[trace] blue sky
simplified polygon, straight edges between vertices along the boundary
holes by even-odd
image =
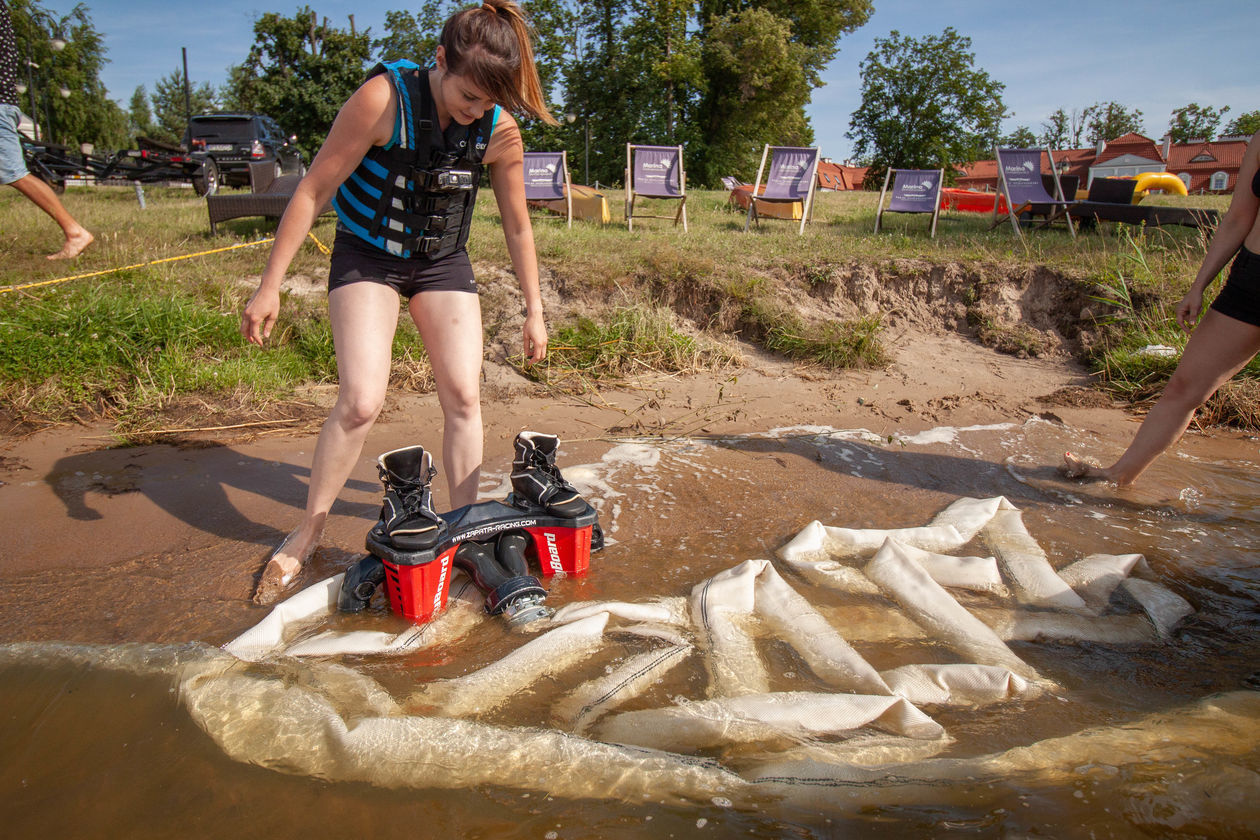
[[[852,149],[845,135],[851,114],[860,103],[859,65],[877,39],[896,29],[908,36],[938,34],[949,25],[971,39],[977,66],[1005,85],[1004,99],[1012,115],[1005,128],[1027,125],[1037,133],[1050,112],[1112,100],[1143,111],[1146,134],[1158,139],[1166,129],[1171,109],[1190,103],[1232,108],[1230,116],[1260,108],[1260,67],[1255,40],[1260,36],[1260,0],[1213,0],[1199,4],[1178,0],[1061,0],[1055,4],[1004,0],[875,0],[875,12],[867,24],[841,41],[839,54],[823,75],[827,84],[816,92],[808,110],[822,154],[843,161]],[[242,61],[251,43],[253,20],[268,10],[290,15],[303,3],[254,0],[84,0],[104,37],[110,61],[102,76],[111,96],[125,105],[137,84],[153,90],[155,81],[181,66],[181,47],[188,48],[189,74],[194,83],[223,84],[228,66]],[[408,7],[404,0],[363,3],[352,0],[310,0],[310,5],[336,25],[347,26],[347,15],[354,13],[357,27],[382,34],[385,10]],[[70,0],[45,0],[45,6],[61,14],[73,6]]]

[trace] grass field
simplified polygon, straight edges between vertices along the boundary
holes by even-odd
[[[1190,228],[1134,229],[1106,225],[1072,238],[1062,225],[1016,237],[1007,223],[991,231],[987,215],[943,213],[935,240],[927,238],[927,219],[886,214],[882,233],[872,234],[878,193],[820,193],[812,224],[798,237],[796,223],[769,219],[745,234],[745,214],[730,208],[724,191],[693,191],[688,200],[689,234],[665,220],[645,219],[630,233],[623,222],[623,193],[608,190],[612,225],[575,222],[571,230],[550,218],[534,223],[539,259],[563,294],[592,301],[604,314],[550,325],[557,347],[573,347],[569,367],[581,369],[583,381],[620,375],[610,358],[638,354],[668,369],[723,362],[723,356],[673,331],[668,315],[626,319],[625,311],[693,311],[697,299],[723,315],[697,325],[715,338],[732,331],[786,356],[833,367],[882,364],[878,317],[845,323],[811,323],[782,304],[781,283],[822,281],[838,266],[906,261],[984,266],[990,271],[1039,265],[1089,287],[1111,313],[1113,338],[1089,360],[1117,392],[1138,399],[1149,397],[1168,374],[1167,365],[1132,352],[1145,344],[1183,342],[1165,315],[1187,286],[1204,252],[1204,234]],[[222,223],[219,237],[210,236],[204,201],[187,189],[147,187],[142,210],[131,187],[71,187],[62,200],[98,240],[74,263],[50,263],[43,257],[60,247],[55,225],[11,189],[0,194],[0,374],[0,406],[12,420],[30,422],[88,415],[109,416],[121,429],[150,427],[164,411],[191,399],[208,406],[263,407],[290,398],[301,385],[336,379],[322,295],[287,300],[274,353],[250,352],[237,333],[240,309],[254,287],[269,251],[266,244],[248,245],[271,236],[275,225],[260,219]],[[485,190],[479,202],[469,251],[475,263],[510,266],[491,192]],[[400,329],[396,341],[400,384],[426,388],[422,347],[413,330]],[[308,239],[289,272],[324,277],[328,258]],[[1148,198],[1159,203],[1226,209],[1226,196]],[[312,232],[323,244],[332,244],[334,221],[325,216]]]

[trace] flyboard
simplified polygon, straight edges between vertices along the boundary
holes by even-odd
[[[426,624],[447,607],[453,568],[465,572],[485,598],[486,613],[503,616],[514,627],[554,614],[544,603],[548,592],[531,569],[536,568],[543,578],[587,575],[592,551],[603,549],[603,535],[595,508],[579,497],[559,508],[515,490],[502,501],[492,500],[471,504],[440,514],[439,535],[433,546],[419,550],[400,550],[389,537],[384,517],[373,526],[366,538],[366,554],[346,570],[339,591],[338,610],[349,613],[364,611],[379,588],[384,587],[391,611],[418,625]],[[570,488],[552,462],[554,481]]]

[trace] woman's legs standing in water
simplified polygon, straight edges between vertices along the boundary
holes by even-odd
[[[1132,442],[1120,458],[1111,467],[1100,467],[1071,453],[1065,453],[1064,473],[1070,477],[1110,481],[1122,486],[1132,484],[1157,457],[1178,440],[1193,418],[1195,411],[1260,351],[1260,328],[1209,309],[1187,343],[1180,362],[1161,395],[1146,417]]]
[[[320,432],[313,459],[305,513],[300,524],[274,552],[263,573],[253,600],[267,604],[290,584],[318,545],[329,511],[348,478],[361,453],[366,437],[383,405],[392,358],[392,346],[399,310],[399,295],[389,286],[370,282],[360,282],[336,288],[329,293],[329,314],[336,351],[339,385],[336,403]]]

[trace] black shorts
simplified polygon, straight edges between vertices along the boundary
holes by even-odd
[[[350,231],[338,226],[333,245],[328,285],[328,291],[357,282],[373,282],[389,286],[407,299],[423,291],[460,291],[477,293],[477,287],[467,252],[463,249],[434,261],[423,257],[404,258],[387,253],[364,241]]]
[[[1230,273],[1224,287],[1211,305],[1211,309],[1254,326],[1260,326],[1260,255],[1251,252],[1243,245],[1234,260]]]

